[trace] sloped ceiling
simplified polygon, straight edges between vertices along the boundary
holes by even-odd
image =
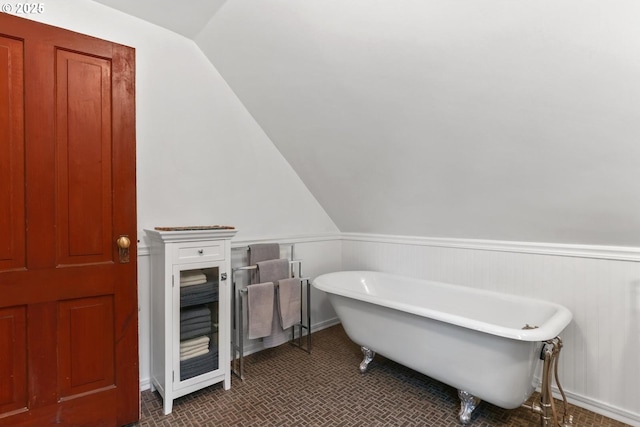
[[[199,0],[179,1],[157,0],[94,0],[97,2],[163,27],[190,38],[194,38],[227,0]]]
[[[185,5],[167,3],[163,14],[158,1],[100,0],[109,5],[134,14],[193,38],[342,231],[459,238],[640,246],[640,78],[640,25],[640,1],[626,0],[611,2],[576,0],[545,0],[518,2],[507,0],[280,0],[276,1],[230,0],[205,7],[206,1],[195,2],[194,16],[184,19]]]

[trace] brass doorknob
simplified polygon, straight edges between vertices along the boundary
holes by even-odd
[[[118,247],[119,259],[119,263],[128,263],[130,260],[129,248],[131,243],[129,238],[125,235],[118,237],[116,242]]]
[[[120,249],[125,249],[129,248],[130,244],[131,243],[129,238],[126,236],[120,236],[117,240],[117,244]]]

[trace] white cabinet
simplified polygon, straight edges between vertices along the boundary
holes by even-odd
[[[231,387],[230,368],[230,270],[230,240],[237,231],[231,227],[195,228],[178,227],[170,229],[144,230],[150,241],[151,265],[151,387],[159,392],[163,398],[165,414],[171,413],[174,399],[221,381],[225,390]]]

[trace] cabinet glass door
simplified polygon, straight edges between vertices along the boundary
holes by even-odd
[[[179,371],[179,382],[185,381],[217,370],[219,366],[219,342],[218,331],[220,315],[219,310],[219,279],[220,275],[219,267],[213,266],[179,271],[180,316],[179,323],[180,348],[179,353],[180,366]]]

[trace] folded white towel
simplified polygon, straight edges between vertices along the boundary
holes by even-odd
[[[185,282],[181,282],[180,285],[181,288],[190,287],[190,286],[199,285],[207,283],[206,277],[205,279],[190,280]]]
[[[186,340],[180,342],[180,346],[181,350],[183,349],[187,349],[195,347],[203,344],[208,345],[210,341],[210,337],[205,335],[203,336],[202,336]]]
[[[188,360],[208,353],[209,351],[210,350],[206,349],[200,352],[192,354],[186,356],[182,356],[180,357],[180,361]]]
[[[204,350],[209,350],[209,346],[207,345],[200,345],[202,346],[195,347],[192,349],[181,351],[180,354],[181,357],[188,356],[198,353],[201,353],[203,349]]]
[[[197,281],[202,281],[202,283],[206,283],[206,275],[202,271],[198,270],[184,270],[186,271],[181,271],[180,276],[180,283],[191,283]]]

